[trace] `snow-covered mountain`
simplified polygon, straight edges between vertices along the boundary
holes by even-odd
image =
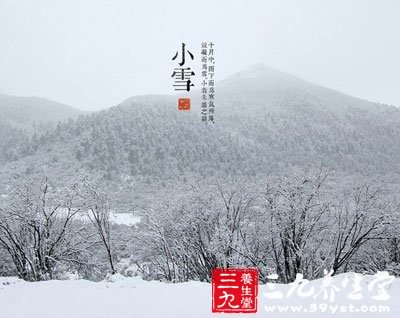
[[[31,166],[46,164],[50,172],[53,168],[67,170],[71,167],[96,170],[103,174],[117,176],[124,174],[151,177],[173,178],[180,175],[240,174],[249,175],[280,170],[293,166],[312,167],[323,165],[351,173],[398,173],[400,169],[400,110],[392,106],[380,105],[349,96],[308,82],[262,65],[256,65],[220,82],[216,87],[216,125],[206,125],[201,122],[199,113],[200,97],[198,92],[193,93],[193,112],[181,112],[177,110],[177,96],[153,95],[133,97],[126,100],[118,106],[59,125],[56,129],[47,131],[45,135],[37,134],[33,140],[21,143],[6,157],[13,161],[22,160]],[[22,116],[27,121],[44,115],[38,107],[32,116]],[[54,106],[54,114],[48,114],[47,118],[56,117],[61,113]],[[70,113],[77,113],[71,109],[62,107]]]
[[[62,121],[68,118],[74,118],[83,113],[84,112],[67,105],[42,98],[36,97],[19,97],[0,94],[0,122],[6,122],[18,128],[30,129],[35,122],[36,124]]]

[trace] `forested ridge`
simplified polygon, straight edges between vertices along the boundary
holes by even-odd
[[[294,166],[307,167],[322,165],[354,173],[398,173],[400,152],[400,111],[396,107],[367,102],[302,81],[281,73],[262,68],[252,77],[241,75],[220,83],[220,94],[217,98],[217,124],[205,126],[201,121],[196,108],[190,113],[178,112],[175,99],[168,96],[128,99],[116,107],[59,123],[56,127],[42,127],[29,137],[12,127],[2,126],[4,150],[2,157],[3,162],[23,160],[27,156],[37,158],[36,163],[43,163],[44,158],[52,157],[52,162],[46,163],[57,168],[57,162],[62,162],[63,167],[73,166],[101,173],[108,178],[117,178],[121,175],[142,176],[153,178],[172,178],[184,174],[206,177],[215,174],[255,175],[261,172],[277,172]],[[195,106],[198,99],[196,93],[193,97]],[[280,86],[271,83],[282,82]]]

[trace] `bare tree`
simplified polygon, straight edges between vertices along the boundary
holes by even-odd
[[[333,238],[334,246],[332,268],[335,273],[346,264],[351,258],[364,244],[373,239],[382,239],[384,235],[384,223],[386,217],[390,215],[387,202],[382,200],[382,186],[375,186],[371,183],[367,183],[354,189],[351,193],[347,194],[342,201],[336,207],[334,212],[335,222],[332,224],[334,240]]]
[[[110,200],[105,191],[102,187],[99,182],[91,181],[93,182],[85,182],[84,189],[84,197],[88,210],[88,217],[100,239],[100,241],[106,252],[108,261],[112,274],[116,274],[116,268],[115,270],[112,242],[112,227],[110,219],[111,210],[110,205]]]
[[[18,179],[10,197],[7,202],[2,202],[0,210],[0,247],[4,248],[10,256],[14,264],[18,274],[21,278],[35,281],[53,278],[53,270],[58,263],[75,256],[82,251],[72,238],[76,229],[72,226],[74,217],[82,208],[83,204],[76,200],[78,197],[71,188],[63,191],[63,198],[54,198],[54,190],[52,194],[47,177],[39,186],[34,182]]]
[[[285,283],[293,281],[298,273],[302,273],[306,276],[314,276],[319,270],[310,256],[314,255],[322,242],[327,226],[325,215],[329,210],[329,203],[321,198],[322,188],[329,174],[321,170],[315,175],[295,175],[288,178],[281,178],[275,181],[271,187],[267,190],[265,197],[265,202],[266,216],[270,221],[270,234],[272,250],[272,258],[275,264],[277,273]],[[320,240],[319,244],[314,244],[315,240]]]

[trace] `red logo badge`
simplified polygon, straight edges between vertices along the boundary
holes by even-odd
[[[222,268],[217,268],[212,271],[212,312],[217,313],[253,313],[257,312],[258,275],[258,270],[255,268],[230,268],[226,269]]]
[[[178,100],[178,109],[181,110],[190,110],[191,103],[190,98],[181,98],[179,99]]]

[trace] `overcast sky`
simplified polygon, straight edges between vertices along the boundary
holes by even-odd
[[[200,46],[202,41],[213,41],[215,45],[217,79],[221,79],[257,63],[262,63],[321,85],[366,99],[400,106],[400,1],[396,0],[257,0],[233,1],[201,0],[197,1],[151,0],[134,1],[112,0],[0,0],[0,93],[22,96],[37,96],[44,97],[83,109],[92,110],[115,105],[130,96],[152,93],[174,94],[170,76],[175,65],[171,58],[184,42],[200,64]]]

